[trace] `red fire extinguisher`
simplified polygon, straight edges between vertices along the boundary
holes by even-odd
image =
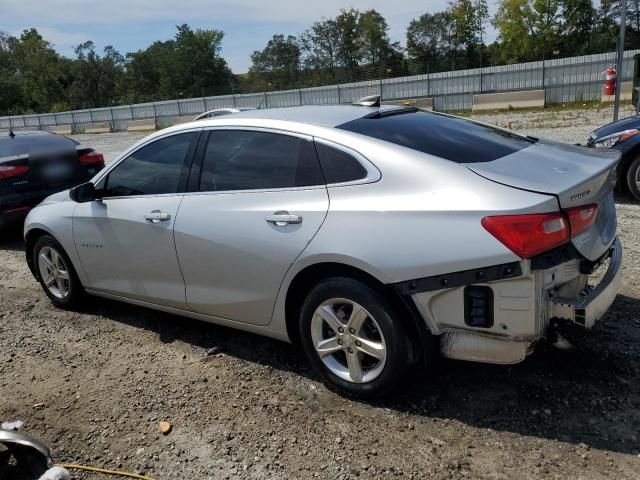
[[[605,72],[605,78],[603,95],[610,96],[615,94],[616,86],[616,81],[617,73],[614,65],[611,65]]]

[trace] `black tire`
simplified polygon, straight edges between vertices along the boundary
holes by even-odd
[[[627,184],[630,193],[634,196],[636,200],[640,201],[640,185],[638,184],[640,181],[640,155],[637,155],[631,162],[627,170],[626,176]]]
[[[314,369],[318,372],[327,387],[338,393],[361,398],[373,398],[382,396],[402,386],[410,366],[413,346],[405,326],[382,295],[363,283],[350,278],[336,277],[324,280],[311,290],[301,307],[299,326],[301,344]],[[354,302],[363,307],[370,314],[364,322],[369,322],[372,317],[377,328],[373,329],[375,335],[380,334],[386,347],[386,354],[383,366],[375,378],[368,381],[357,383],[341,378],[328,367],[317,352],[314,343],[312,331],[312,321],[317,308],[331,299],[343,299]],[[345,339],[342,350],[335,353],[335,359],[345,358],[344,368],[348,362]],[[362,360],[363,354],[354,346],[354,352]],[[353,345],[356,337],[354,335],[348,342]],[[359,365],[374,358],[358,361]],[[334,333],[329,330],[329,337]]]
[[[67,309],[75,308],[80,304],[85,294],[84,290],[71,261],[61,245],[56,239],[49,235],[42,235],[35,243],[32,253],[33,264],[35,269],[37,278],[44,291],[56,307]],[[68,291],[65,295],[61,297],[55,294],[45,283],[39,262],[39,256],[46,248],[54,251],[60,256],[68,276],[68,282],[64,282],[65,288],[68,284]]]

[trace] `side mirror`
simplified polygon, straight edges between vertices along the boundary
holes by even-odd
[[[70,191],[70,198],[76,202],[80,203],[84,203],[96,200],[102,197],[101,192],[96,189],[93,183],[89,182],[74,187]]]

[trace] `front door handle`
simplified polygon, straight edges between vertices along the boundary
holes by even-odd
[[[171,219],[171,215],[169,213],[163,212],[159,210],[153,210],[144,216],[144,218],[152,223],[157,223],[170,220]]]
[[[290,214],[285,211],[278,211],[273,214],[265,216],[265,220],[269,223],[271,223],[277,226],[285,226],[289,224],[298,224],[302,223],[302,217],[294,214]]]

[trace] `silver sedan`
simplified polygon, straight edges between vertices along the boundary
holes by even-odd
[[[552,324],[589,328],[611,305],[620,284],[621,247],[618,240],[613,190],[619,153],[552,143],[461,118],[400,107],[381,107],[370,101],[370,106],[317,106],[247,111],[161,130],[137,143],[88,183],[48,198],[28,215],[25,226],[28,265],[53,303],[62,308],[74,307],[87,293],[299,343],[328,387],[347,394],[367,396],[382,395],[403,384],[412,368],[428,368],[432,351],[456,359],[507,364],[522,361],[541,338],[559,338]],[[589,276],[598,268],[606,271],[597,285],[589,286]]]

